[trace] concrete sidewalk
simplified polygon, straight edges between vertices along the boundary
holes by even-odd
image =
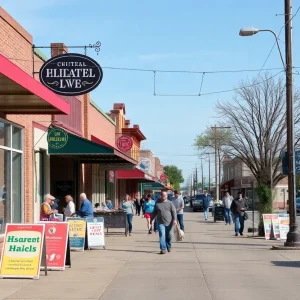
[[[90,299],[113,300],[161,299],[184,300],[195,299],[212,300],[249,300],[300,299],[300,293],[298,289],[300,274],[300,253],[296,251],[270,251],[271,245],[283,243],[248,237],[233,237],[233,226],[225,226],[223,222],[213,223],[211,216],[209,221],[203,221],[203,213],[185,212],[186,236],[184,242],[174,243],[172,252],[164,255],[159,255],[158,235],[148,235],[146,229],[146,221],[140,217],[134,217],[133,226],[134,234],[130,237],[125,237],[123,233],[118,235],[112,234],[106,237],[107,250],[84,251],[84,253],[72,252],[72,268],[64,271],[49,271],[47,277],[42,274],[39,280],[16,280],[4,279],[0,280],[0,299]]]

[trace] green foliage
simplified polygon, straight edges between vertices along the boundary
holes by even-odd
[[[231,138],[231,133],[230,129],[217,129],[216,131],[212,128],[208,127],[202,135],[198,135],[195,140],[194,145],[197,150],[200,151],[206,150],[207,151],[212,150],[216,147],[221,150],[224,146],[228,145]]]
[[[269,187],[265,185],[261,185],[256,188],[256,190],[259,200],[259,219],[258,232],[260,236],[264,236],[264,235],[263,214],[272,213],[273,209],[272,202],[272,193],[270,187]]]
[[[164,171],[167,176],[170,183],[176,190],[180,190],[180,183],[184,182],[184,179],[182,175],[182,170],[178,169],[177,166],[173,165],[166,165],[168,166],[164,166]]]

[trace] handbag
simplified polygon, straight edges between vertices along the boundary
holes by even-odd
[[[248,220],[248,215],[245,211],[244,214],[244,220]]]

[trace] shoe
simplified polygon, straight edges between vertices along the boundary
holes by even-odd
[[[228,225],[228,223],[224,224],[227,225]]]
[[[152,234],[152,231],[150,230],[149,229],[148,234]]]
[[[168,252],[172,252],[170,251],[173,249],[169,248],[167,250]]]
[[[208,218],[204,219],[207,220],[207,219]]]
[[[241,236],[243,236],[243,233],[240,233]]]
[[[156,230],[153,232],[157,233],[159,231]]]
[[[238,233],[235,233],[235,236],[238,236]]]
[[[166,254],[166,250],[162,250],[161,249],[160,254]]]
[[[133,234],[129,233],[129,237],[130,236]]]

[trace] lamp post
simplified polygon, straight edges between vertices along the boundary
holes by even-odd
[[[288,247],[300,247],[300,234],[296,220],[296,212],[295,189],[295,173],[294,150],[294,119],[293,98],[292,65],[292,21],[291,0],[285,0],[285,9],[284,13],[285,19],[285,57],[286,61],[285,65],[279,45],[277,35],[271,30],[261,30],[254,28],[244,28],[240,30],[240,36],[251,36],[259,32],[266,31],[271,32],[275,37],[277,45],[286,74],[286,109],[287,131],[287,142],[288,164],[288,197],[290,205],[289,207],[290,219],[290,225],[289,232],[287,235],[287,239],[284,245]]]

